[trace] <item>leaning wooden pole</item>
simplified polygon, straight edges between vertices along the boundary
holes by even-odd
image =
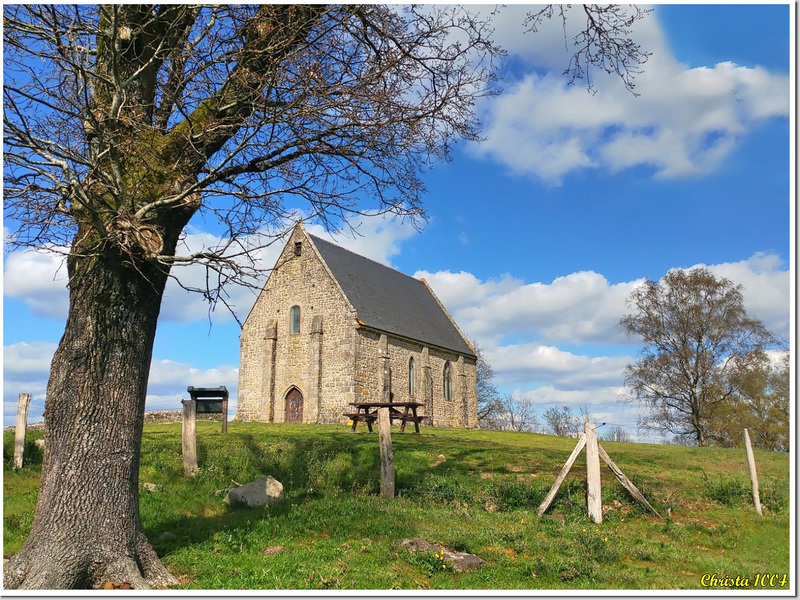
[[[744,428],[744,434],[747,459],[752,492],[755,509],[759,516],[763,516],[760,500],[759,487],[754,456],[748,429]]]
[[[540,505],[537,511],[537,515],[540,516],[547,510],[554,499],[560,487],[586,443],[586,438],[585,434],[581,434],[580,439],[566,462],[559,473],[553,485],[543,501]]]
[[[184,466],[184,475],[188,477],[194,476],[198,472],[198,468],[196,446],[196,401],[192,400],[182,400],[183,409],[182,414],[183,418],[182,423],[182,450]]]
[[[21,469],[23,465],[25,444],[27,428],[27,417],[30,403],[31,395],[26,393],[21,393],[18,397],[18,410],[15,431],[15,438],[13,464],[14,469]]]
[[[389,415],[389,408],[378,408],[378,423],[381,467],[381,476],[380,493],[383,498],[394,498],[395,494],[395,470],[393,456],[391,437],[391,425]]]
[[[594,423],[585,422],[586,450],[587,478],[587,509],[589,516],[593,519],[595,523],[602,523],[601,477],[597,437]]]
[[[628,478],[624,474],[609,456],[602,446],[598,442],[598,450],[600,456],[618,480],[629,493],[639,502],[660,518],[662,518],[660,514],[651,506],[644,496]]]

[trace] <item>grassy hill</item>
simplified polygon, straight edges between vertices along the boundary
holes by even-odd
[[[145,427],[140,481],[158,486],[141,492],[141,511],[145,531],[167,566],[187,589],[702,589],[704,574],[754,580],[757,574],[789,574],[789,455],[756,451],[764,516],[759,518],[752,507],[744,450],[602,442],[608,453],[662,515],[672,514],[661,520],[640,508],[602,465],[604,522],[595,526],[585,512],[585,460],[582,454],[548,512],[539,519],[535,511],[577,441],[545,435],[425,428],[420,433],[393,434],[398,498],[389,501],[378,496],[380,466],[377,433],[352,433],[344,426],[231,423],[225,437],[216,422],[198,422],[199,475],[192,479],[183,478],[180,424],[152,424]],[[15,473],[11,467],[13,434],[4,434],[4,555],[9,556],[20,548],[31,526],[41,467],[41,451],[32,444],[43,432],[30,431],[26,467]],[[270,474],[285,484],[285,501],[274,508],[232,509],[223,502],[224,490]],[[470,572],[455,573],[432,554],[412,554],[398,547],[399,540],[415,537],[480,556],[489,563]]]

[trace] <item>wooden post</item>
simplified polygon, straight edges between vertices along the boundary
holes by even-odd
[[[589,516],[597,523],[602,523],[601,480],[598,445],[594,423],[585,422],[586,448],[587,478],[587,508]]]
[[[185,476],[193,476],[197,473],[198,469],[196,446],[196,402],[193,400],[182,400],[183,410],[182,433],[182,450]]]
[[[578,456],[586,444],[586,435],[582,434],[577,444],[566,462],[562,468],[550,490],[538,509],[537,514],[539,517],[545,512],[552,502],[556,495],[560,487],[570,470]]]
[[[381,496],[385,498],[394,498],[395,492],[395,470],[393,456],[391,437],[391,428],[389,416],[389,408],[379,408],[378,412],[379,440],[381,464]]]
[[[633,497],[639,502],[659,517],[662,518],[661,516],[649,503],[634,484],[629,480],[609,456],[602,446],[598,444],[598,450],[600,456],[618,480]]]
[[[759,516],[763,516],[760,500],[759,487],[754,456],[748,429],[744,428],[744,433],[747,459],[750,478],[755,509]]]
[[[222,401],[222,425],[221,432],[226,435],[227,431],[228,419],[227,420],[228,412],[228,399],[226,396]]]
[[[31,395],[26,393],[21,393],[18,397],[18,411],[15,432],[14,457],[13,459],[14,469],[20,469],[23,465],[24,450],[27,427],[27,418]]]

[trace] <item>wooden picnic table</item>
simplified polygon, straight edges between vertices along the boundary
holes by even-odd
[[[417,433],[419,433],[419,423],[424,417],[417,415],[417,408],[424,405],[419,402],[354,402],[349,404],[357,410],[352,413],[345,413],[344,416],[352,420],[353,423],[351,431],[355,432],[358,422],[362,421],[366,423],[371,433],[373,431],[372,425],[378,417],[377,412],[379,408],[389,408],[390,424],[395,418],[401,421],[400,433],[403,433],[407,422],[413,422]]]

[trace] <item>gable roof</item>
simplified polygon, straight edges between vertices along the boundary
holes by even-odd
[[[317,237],[307,234],[355,310],[362,323],[369,327],[475,357],[475,353],[426,283]]]

